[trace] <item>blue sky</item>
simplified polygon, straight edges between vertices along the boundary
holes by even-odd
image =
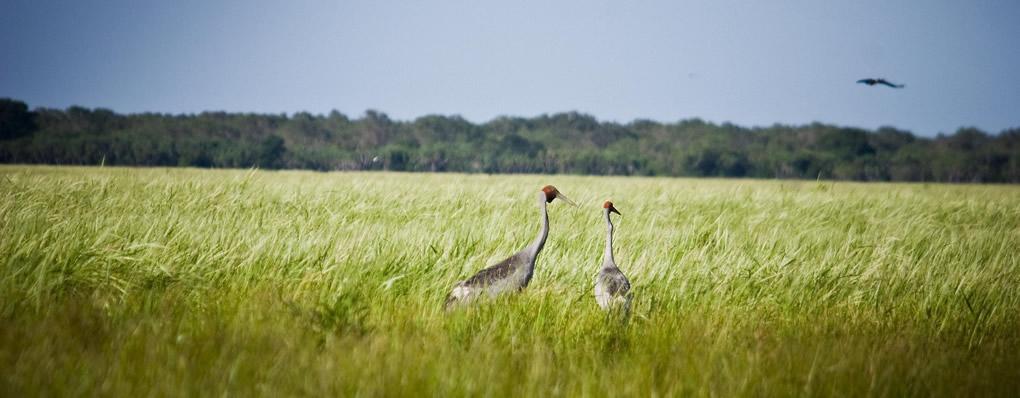
[[[587,112],[600,120],[624,123],[640,118],[669,122],[690,118],[748,126],[820,122],[871,129],[889,125],[927,137],[972,125],[993,134],[1020,123],[1020,1],[815,1],[524,1],[502,2],[456,1],[298,1],[276,2],[226,1],[4,1],[0,5],[0,96],[26,101],[30,107],[103,107],[119,112],[196,113],[206,111],[325,114],[334,109],[356,118],[371,108],[403,121],[430,114],[460,115],[477,124],[504,115],[528,117],[566,111]],[[907,86],[903,89],[855,84],[857,78],[882,77]]]

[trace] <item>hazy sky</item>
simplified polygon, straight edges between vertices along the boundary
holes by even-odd
[[[943,0],[553,1],[92,1],[0,0],[0,96],[26,101],[30,107],[103,107],[119,112],[195,113],[207,110],[236,112],[325,114],[334,109],[356,118],[371,108],[403,121],[430,114],[459,115],[479,124],[501,115],[529,117],[565,111],[587,112],[600,120],[624,123],[640,118],[671,122],[693,117],[748,126],[820,122],[873,129],[885,124],[926,136],[955,132],[960,126],[975,126],[993,134],[1010,127],[1020,127],[1020,1]],[[882,77],[907,86],[903,89],[855,84],[857,78]]]

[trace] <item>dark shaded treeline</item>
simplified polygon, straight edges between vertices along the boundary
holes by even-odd
[[[600,122],[590,115],[571,112],[527,118],[501,117],[477,126],[458,116],[429,115],[407,122],[392,120],[383,113],[370,110],[356,120],[336,111],[324,116],[300,113],[291,116],[266,114],[207,112],[196,115],[175,115],[150,113],[121,115],[105,109],[89,109],[75,106],[64,110],[41,108],[31,110],[21,101],[0,98],[0,162],[87,165],[178,166],[235,168],[261,167],[324,170],[373,170],[508,173],[542,173],[828,179],[872,181],[1020,182],[1020,129],[1012,128],[993,136],[974,128],[961,128],[953,134],[926,138],[887,126],[874,131],[821,124],[746,128],[726,123],[719,125],[695,119],[666,124],[642,119],[624,124]]]

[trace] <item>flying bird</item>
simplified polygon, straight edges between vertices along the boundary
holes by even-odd
[[[603,210],[606,223],[607,233],[603,265],[595,279],[594,293],[597,304],[604,310],[622,309],[625,314],[629,314],[629,310],[631,301],[630,284],[628,280],[615,263],[612,244],[614,227],[610,217],[610,213],[621,214],[610,201],[605,201]]]
[[[518,292],[526,287],[532,278],[537,258],[543,248],[549,233],[549,221],[546,205],[556,199],[560,199],[572,206],[577,205],[550,184],[542,188],[538,196],[541,220],[541,230],[533,243],[523,249],[500,262],[485,268],[470,278],[456,283],[446,299],[446,308],[451,309],[458,304],[472,301],[483,293],[487,293],[492,296],[507,292]]]
[[[863,83],[872,86],[876,84],[881,84],[886,85],[893,88],[902,88],[906,86],[899,84],[899,85],[889,82],[882,78],[874,79],[876,78],[868,78],[866,79],[861,79],[856,82],[859,83]]]

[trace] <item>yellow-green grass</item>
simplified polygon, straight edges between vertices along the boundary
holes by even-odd
[[[1018,396],[1020,381],[1020,188],[1012,186],[851,183],[518,175],[274,172],[263,171],[2,166],[0,175],[0,396],[623,396]],[[579,204],[576,209],[556,200],[549,205],[551,232],[530,285],[521,294],[498,297],[447,314],[442,303],[452,284],[528,245],[540,230],[536,192],[549,183]],[[591,287],[601,261],[605,233],[601,203],[610,199],[624,215],[616,220],[616,261],[632,281],[633,309],[629,324],[606,318],[595,303]]]

